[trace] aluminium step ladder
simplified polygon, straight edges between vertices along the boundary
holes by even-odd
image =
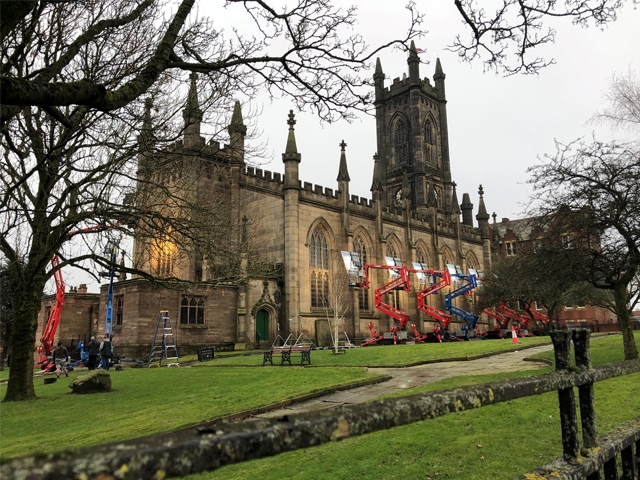
[[[168,310],[161,310],[159,314],[155,333],[149,356],[148,367],[150,367],[157,362],[157,366],[180,366],[177,347],[172,328]]]

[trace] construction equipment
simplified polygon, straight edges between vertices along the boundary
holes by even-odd
[[[510,321],[510,318],[494,308],[485,308],[482,313],[486,314],[496,320],[496,323],[493,331],[487,332],[486,337],[489,338],[497,338],[502,339],[508,337],[508,325]]]
[[[43,372],[53,372],[55,369],[55,364],[51,358],[53,348],[53,344],[56,332],[59,325],[62,311],[64,306],[65,296],[65,286],[62,275],[62,271],[59,267],[60,261],[58,255],[54,255],[51,260],[56,288],[56,300],[47,320],[44,332],[40,341],[41,343],[37,350],[39,355],[39,361],[37,365]]]
[[[534,329],[537,334],[547,334],[548,332],[549,323],[550,319],[547,315],[537,310],[535,306],[533,301],[529,301],[524,303],[524,310],[532,317],[537,321],[544,325],[542,330],[536,330]]]
[[[161,310],[159,314],[158,319],[147,366],[150,367],[157,362],[157,366],[180,366],[177,346],[172,328],[168,310]]]
[[[448,331],[452,316],[429,305],[426,300],[428,296],[436,293],[446,287],[450,285],[451,281],[449,270],[435,270],[429,269],[427,265],[413,262],[413,268],[410,272],[415,273],[418,279],[418,283],[422,285],[428,285],[416,293],[417,299],[418,309],[438,322],[438,325],[431,331],[420,335],[414,323],[412,326],[414,333],[414,341],[419,343],[430,342],[455,341],[462,340]]]
[[[526,336],[533,336],[528,329],[528,325],[531,319],[528,315],[517,311],[509,307],[505,304],[501,302],[500,308],[500,312],[505,315],[509,317],[515,323],[514,327],[516,332],[519,337]]]
[[[383,302],[382,296],[395,290],[411,291],[409,269],[403,265],[401,260],[397,258],[385,257],[387,265],[378,265],[368,264],[364,265],[364,278],[359,285],[363,288],[370,289],[370,270],[379,269],[385,269],[389,271],[391,280],[375,290],[374,295],[375,303],[375,307],[382,312],[392,317],[395,323],[390,332],[386,332],[380,335],[374,332],[371,324],[370,329],[372,332],[372,340],[365,341],[362,346],[369,345],[373,343],[391,343],[396,344],[400,341],[407,341],[406,326],[410,317],[407,313],[388,303]]]
[[[447,266],[452,280],[464,281],[462,285],[451,292],[445,295],[445,305],[448,312],[465,320],[466,324],[461,328],[464,333],[465,340],[471,340],[470,331],[475,331],[479,338],[484,338],[477,330],[477,323],[479,316],[473,313],[463,309],[457,306],[453,305],[453,300],[462,295],[470,296],[472,292],[477,286],[477,273],[474,269],[469,269],[469,274],[464,274],[459,266],[455,266],[448,264]]]

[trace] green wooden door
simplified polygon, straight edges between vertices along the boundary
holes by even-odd
[[[259,310],[256,315],[256,342],[269,342],[269,313],[265,310]]]

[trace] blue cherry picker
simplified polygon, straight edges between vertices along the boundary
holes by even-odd
[[[471,340],[470,330],[475,331],[479,338],[483,338],[477,328],[478,315],[463,309],[457,306],[453,305],[453,300],[462,295],[471,296],[472,292],[477,286],[477,273],[474,269],[470,269],[468,274],[463,274],[460,267],[448,264],[447,267],[454,283],[457,283],[455,279],[465,281],[462,285],[451,292],[445,295],[445,303],[446,309],[450,314],[455,315],[465,320],[466,324],[462,328],[465,340]]]

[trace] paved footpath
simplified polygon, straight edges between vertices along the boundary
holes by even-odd
[[[489,373],[497,373],[540,369],[548,366],[547,362],[525,361],[528,357],[541,352],[552,350],[552,344],[535,347],[468,361],[459,361],[438,363],[402,368],[366,368],[367,372],[391,376],[390,380],[379,383],[337,392],[313,399],[290,405],[281,409],[273,410],[256,415],[257,417],[268,418],[282,416],[288,414],[319,410],[341,405],[359,403],[372,400],[380,396],[423,385],[444,379],[459,376],[479,375]]]

